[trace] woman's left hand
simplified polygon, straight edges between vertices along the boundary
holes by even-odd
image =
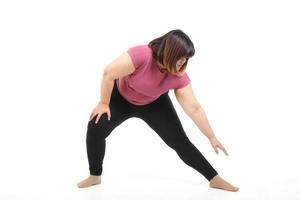
[[[228,156],[228,154],[226,150],[222,144],[221,145],[221,141],[220,143],[216,137],[214,137],[210,139],[211,144],[217,154],[218,154],[218,148],[222,150],[224,153],[224,154]]]

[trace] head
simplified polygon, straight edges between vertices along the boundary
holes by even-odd
[[[178,29],[170,31],[162,36],[151,41],[148,45],[152,50],[154,59],[164,68],[170,73],[175,75],[179,75],[183,74],[187,66],[188,60],[194,55],[195,51],[194,46],[192,42],[188,36],[182,31]]]

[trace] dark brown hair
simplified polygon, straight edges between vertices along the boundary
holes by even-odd
[[[175,73],[181,72],[181,71],[185,70],[189,58],[193,56],[195,52],[194,46],[192,42],[188,36],[181,30],[180,29],[176,29],[170,31],[164,35],[155,39],[151,41],[148,45],[152,50],[154,59],[156,60],[165,67],[169,71]],[[183,65],[179,71],[177,71],[176,66],[176,62],[183,57],[187,58],[186,62]]]

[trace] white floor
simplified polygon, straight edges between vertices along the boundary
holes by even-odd
[[[211,200],[215,199],[230,200],[240,199],[247,200],[280,200],[284,199],[291,200],[300,200],[299,187],[299,179],[287,179],[267,181],[251,182],[246,180],[239,183],[240,189],[237,193],[227,192],[207,187],[207,182],[203,179],[198,180],[186,178],[177,178],[169,176],[157,176],[137,175],[132,174],[129,176],[107,177],[103,178],[102,184],[88,188],[82,189],[76,188],[75,181],[69,180],[60,180],[56,183],[52,182],[47,185],[43,184],[29,185],[23,185],[23,187],[18,187],[18,191],[14,191],[14,186],[10,187],[11,191],[6,191],[6,193],[0,195],[1,200],[29,199],[32,200],[39,199],[48,200],[58,200],[62,199],[83,200],[136,200],[155,199],[159,200],[166,199],[182,200],[184,199],[191,200],[202,199]]]
[[[155,133],[141,122],[136,120],[131,120],[120,127],[108,138],[102,180],[102,184],[88,188],[82,189],[77,188],[76,184],[88,175],[88,166],[84,143],[84,130],[80,137],[76,136],[72,142],[67,143],[69,136],[54,132],[46,139],[40,138],[39,141],[46,141],[42,143],[32,143],[29,147],[22,140],[18,140],[21,151],[10,151],[8,155],[1,157],[0,184],[0,200],[115,200],[162,200],[166,199],[179,200],[197,200],[201,199],[210,200],[233,200],[237,199],[248,200],[300,200],[300,176],[298,171],[297,156],[285,145],[267,149],[260,143],[249,138],[244,139],[239,137],[228,139],[227,145],[230,149],[230,156],[226,157],[222,153],[216,155],[205,139],[196,134],[188,134],[193,142],[218,171],[221,176],[233,184],[239,186],[240,190],[236,193],[228,192],[209,188],[207,180],[196,171],[183,163],[175,152],[165,145]],[[143,130],[143,132],[132,132],[134,126],[136,130]],[[12,148],[8,145],[3,150]],[[231,144],[230,141],[240,141]]]

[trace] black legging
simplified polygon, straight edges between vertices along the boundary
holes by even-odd
[[[111,113],[111,118],[109,121],[107,113],[102,114],[97,124],[95,124],[96,116],[88,123],[86,142],[90,174],[93,175],[102,175],[102,167],[105,150],[105,139],[113,130],[116,127],[126,120],[132,117],[137,117],[145,121],[163,140],[168,146],[175,150],[179,157],[187,164],[202,174],[207,180],[211,180],[217,173],[215,169],[210,164],[195,146],[191,143],[186,134],[178,117],[168,93],[169,91],[163,94],[156,100],[146,105],[135,105],[129,102],[120,95],[115,81],[111,96],[110,104],[109,105]]]

